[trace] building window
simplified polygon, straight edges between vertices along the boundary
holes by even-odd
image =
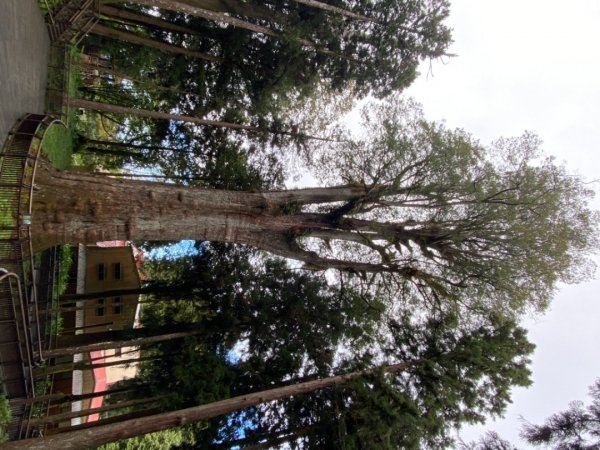
[[[115,263],[114,266],[114,279],[116,280],[120,280],[122,277],[122,270],[121,263]]]
[[[98,276],[98,280],[102,281],[105,280],[106,273],[105,272],[105,265],[104,263],[100,263],[99,265],[98,263],[98,270],[97,272]]]
[[[120,315],[122,312],[122,298],[120,297],[116,297],[113,299],[112,306],[112,313],[116,315]]]
[[[105,299],[101,298],[102,299],[97,299],[96,304],[96,316],[104,316],[105,314]]]

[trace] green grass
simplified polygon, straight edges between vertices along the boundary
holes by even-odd
[[[51,47],[47,89],[48,93],[46,101],[46,110],[57,116],[66,124],[66,130],[62,125],[56,124],[51,126],[46,132],[44,140],[43,151],[53,165],[59,169],[68,169],[72,164],[72,155],[74,151],[74,139],[77,134],[76,130],[78,121],[76,108],[66,108],[62,103],[63,95],[76,98],[80,85],[81,75],[77,63],[80,53],[76,47],[72,46],[66,49],[55,47]]]
[[[57,295],[59,296],[63,294],[66,290],[68,283],[69,272],[71,267],[74,262],[74,252],[73,248],[67,245],[63,245],[65,246],[61,246],[61,250],[59,266],[60,270],[57,279]]]
[[[44,153],[55,167],[59,169],[67,169],[71,164],[71,157],[73,150],[73,138],[72,131],[61,124],[56,124],[50,125],[44,136],[43,146],[42,149]]]
[[[62,0],[39,0],[39,6],[42,13],[44,15],[48,14],[48,11],[52,11],[55,12],[61,6],[64,1]]]
[[[6,429],[11,420],[11,413],[10,406],[9,402],[4,395],[0,395],[0,442],[4,442],[7,438]]]

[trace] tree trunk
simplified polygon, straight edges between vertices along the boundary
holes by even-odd
[[[132,115],[164,120],[172,120],[184,122],[193,123],[200,125],[219,127],[256,132],[263,132],[269,130],[264,130],[251,126],[220,121],[203,119],[197,117],[173,114],[127,107],[81,99],[69,98],[65,98],[63,103],[66,106],[77,108],[82,108],[111,113]]]
[[[196,31],[187,27],[177,25],[171,22],[160,19],[159,18],[136,12],[124,9],[116,8],[105,5],[100,5],[100,13],[109,17],[124,19],[131,22],[147,25],[161,29],[180,33],[196,35],[201,34]]]
[[[195,51],[161,42],[151,39],[139,36],[135,34],[109,27],[96,23],[90,32],[98,35],[139,45],[157,49],[165,52],[179,54],[193,58],[214,62],[223,63],[224,59],[217,56]]]
[[[124,149],[137,149],[142,150],[161,151],[182,152],[186,152],[186,150],[180,148],[174,147],[168,147],[151,145],[135,144],[130,143],[126,142],[102,140],[90,139],[85,138],[84,147],[99,145],[111,147],[116,147]]]
[[[57,428],[50,428],[45,431],[46,436],[72,432],[74,431],[95,429],[95,428],[110,424],[114,424],[119,422],[132,420],[137,418],[151,416],[161,412],[160,408],[156,407],[144,409],[124,414],[99,419],[98,421],[84,423],[77,425],[66,426]]]
[[[303,4],[307,6],[342,15],[351,18],[369,22],[377,23],[375,20],[363,15],[357,14],[351,11],[331,5],[315,0],[294,0],[298,3]]]
[[[156,359],[158,356],[154,356],[138,357],[134,358],[111,361],[99,363],[95,363],[88,361],[82,361],[70,363],[66,363],[40,368],[34,368],[33,371],[34,377],[39,375],[40,376],[50,375],[67,372],[71,372],[75,370],[91,370],[108,367],[132,364]]]
[[[172,86],[159,85],[149,80],[142,80],[129,75],[123,72],[118,71],[113,68],[108,68],[80,62],[76,66],[86,70],[96,70],[101,74],[105,76],[102,80],[106,80],[106,76],[110,76],[114,78],[130,80],[134,84],[149,92],[167,92],[180,95],[181,96],[193,96],[199,98],[203,98],[203,95],[189,91],[185,91]],[[147,146],[142,146],[142,148],[147,148]]]
[[[326,141],[331,141],[331,139],[294,132],[277,131],[228,122],[223,121],[203,119],[198,117],[166,113],[136,108],[125,107],[119,105],[97,102],[89,100],[66,97],[63,100],[63,105],[72,108],[82,108],[111,113],[131,115],[152,118],[162,120],[171,120],[197,124],[201,125],[226,128],[257,133],[270,133],[283,135],[306,139]]]
[[[117,410],[120,409],[145,404],[149,405],[167,397],[163,395],[155,397],[129,400],[112,404],[104,405],[100,407],[55,414],[39,418],[34,418],[25,423],[35,426],[42,424],[56,424],[66,420],[79,417],[83,417],[94,414]]]
[[[256,3],[252,4],[241,2],[237,0],[182,0],[182,3],[216,12],[222,12],[244,16],[265,21],[281,22],[282,17],[273,11],[261,6]]]
[[[83,400],[131,391],[137,389],[137,385],[136,387],[120,387],[92,393],[73,395],[61,393],[48,394],[29,398],[15,399],[10,399],[9,402],[12,405],[31,405],[37,403],[37,402],[50,401],[54,404],[59,404]]]
[[[120,332],[112,331],[108,332],[76,335],[69,337],[68,343],[61,347],[44,351],[43,354],[44,359],[66,355],[72,355],[80,353],[124,347],[134,347],[145,346],[174,339],[205,333],[206,329],[199,329],[176,332],[150,336],[146,335],[142,332],[134,333],[142,329],[135,329],[133,330],[125,330]],[[138,337],[130,337],[136,334],[143,336]]]
[[[212,11],[194,6],[193,1],[155,0],[136,0],[136,3],[148,6],[153,6],[172,11],[184,13],[203,18],[209,20],[228,24],[240,28],[284,40],[289,38],[281,33],[265,27],[218,12]],[[295,38],[296,41],[305,46],[311,48],[320,53],[332,56],[338,56],[333,52],[318,46],[315,43],[303,38]]]
[[[94,299],[108,297],[113,297],[131,295],[141,295],[141,294],[157,292],[162,287],[152,286],[145,287],[138,288],[118,289],[93,292],[89,292],[78,294],[64,294],[59,297],[59,302],[62,304],[67,303],[71,303],[76,301]]]
[[[93,243],[110,240],[154,240],[173,241],[189,239],[247,244],[288,258],[295,250],[289,243],[295,234],[302,234],[321,227],[331,227],[328,215],[297,213],[302,205],[349,201],[365,194],[365,188],[352,186],[329,187],[255,193],[208,189],[102,176],[77,172],[59,172],[40,162],[36,175],[33,199],[32,232],[35,248],[40,249],[59,244]],[[308,258],[307,252],[297,251],[296,259]]]
[[[298,384],[271,389],[199,406],[99,427],[89,430],[74,431],[44,438],[30,439],[15,441],[4,444],[3,450],[15,450],[19,449],[38,450],[78,450],[101,445],[106,443],[180,426],[222,415],[260,404],[290,397],[309,393],[326,388],[344,384],[361,377],[381,371],[391,373],[402,371],[419,364],[422,361],[412,361],[325,378]]]

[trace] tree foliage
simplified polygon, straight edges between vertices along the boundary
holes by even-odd
[[[547,418],[542,425],[537,425],[526,422],[522,428],[521,436],[530,444],[556,450],[591,450],[600,448],[600,378],[590,388],[591,403],[586,405],[581,401],[573,401],[566,410],[554,414]]]
[[[361,133],[333,146],[320,160],[324,181],[330,185],[343,184],[364,187],[364,194],[342,203],[306,209],[304,215],[311,223],[294,238],[301,250],[290,250],[287,255],[306,261],[307,266],[324,269],[330,267],[354,272],[367,279],[370,272],[378,273],[379,284],[406,298],[414,297],[434,303],[444,298],[519,311],[525,304],[543,309],[550,299],[558,281],[569,282],[588,277],[594,264],[585,260],[586,254],[597,247],[597,214],[588,210],[587,201],[593,194],[580,179],[570,174],[553,160],[541,155],[539,138],[529,133],[517,138],[499,139],[486,148],[463,130],[450,130],[441,124],[425,121],[419,105],[392,97],[388,101],[370,106],[363,111],[363,128]]]

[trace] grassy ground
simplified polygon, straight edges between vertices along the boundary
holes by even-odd
[[[73,147],[73,137],[70,129],[58,123],[52,125],[46,132],[43,144],[43,151],[54,167],[65,170],[70,167]]]
[[[50,54],[46,106],[46,110],[52,114],[61,118],[66,127],[56,124],[49,128],[44,139],[43,151],[55,167],[61,169],[66,169],[71,166],[75,137],[77,136],[76,129],[77,118],[75,109],[64,107],[61,100],[65,96],[76,96],[80,82],[80,75],[75,63],[79,57],[79,53],[76,48],[52,47]]]

